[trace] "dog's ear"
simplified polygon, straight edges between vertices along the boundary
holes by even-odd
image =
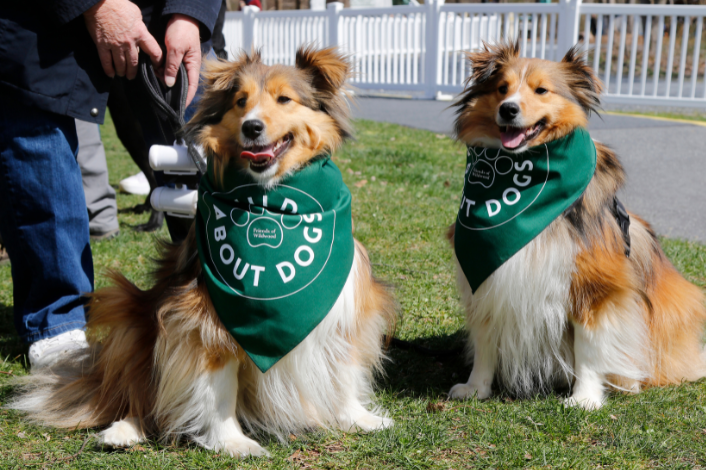
[[[350,110],[345,98],[345,83],[351,73],[351,66],[347,57],[336,48],[316,49],[312,45],[300,47],[296,54],[296,68],[302,71],[309,78],[313,91],[313,97],[317,110],[324,112],[333,118],[338,127],[340,136],[344,139],[352,136],[352,130],[350,124]]]
[[[220,59],[204,60],[201,76],[205,90],[212,92],[224,91],[233,87],[237,78],[238,72],[248,65],[257,63],[261,63],[261,54],[260,50],[254,50],[249,54],[243,52],[233,61],[227,61]]]
[[[308,74],[311,79],[312,86],[319,92],[328,93],[338,93],[343,86],[350,73],[350,64],[346,57],[335,48],[317,49],[310,45],[299,48],[296,54],[296,67]]]
[[[602,91],[602,84],[600,80],[595,74],[593,70],[586,62],[578,44],[569,50],[560,63],[565,75],[565,80],[572,95],[589,116],[592,111],[597,113],[600,106],[600,95]]]
[[[507,64],[512,59],[519,57],[520,51],[520,45],[519,40],[513,43],[507,42],[503,42],[493,45],[483,42],[483,49],[478,52],[467,53],[467,58],[471,67],[472,71],[471,75],[467,78],[467,84],[479,85],[491,79],[503,65]]]

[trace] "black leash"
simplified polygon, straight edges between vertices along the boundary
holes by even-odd
[[[170,88],[165,86],[158,80],[150,59],[146,54],[140,54],[140,70],[142,82],[151,98],[151,105],[157,117],[165,139],[168,141],[168,135],[173,135],[178,142],[187,145],[189,155],[200,173],[205,175],[207,167],[206,163],[192,142],[184,142],[181,130],[185,124],[184,117],[189,83],[187,73],[184,64],[180,64],[176,79],[175,85]]]
[[[184,139],[182,129],[185,123],[184,119],[188,89],[188,77],[184,64],[180,65],[174,86],[170,88],[163,85],[157,78],[150,59],[145,53],[140,53],[139,73],[140,79],[148,98],[157,126],[162,137],[161,145],[170,146],[176,144],[186,145],[188,154],[195,167],[193,174],[170,174],[155,172],[158,185],[188,188],[193,190],[197,189],[202,175],[206,173],[207,165],[193,143]],[[165,213],[165,218],[171,239],[175,244],[183,241],[187,236],[193,222],[193,218],[182,218]]]

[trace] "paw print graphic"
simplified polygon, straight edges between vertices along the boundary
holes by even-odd
[[[489,149],[484,148],[477,152],[474,147],[468,151],[473,152],[472,156],[474,162],[468,173],[468,182],[471,184],[478,184],[487,189],[493,186],[496,178],[496,174],[504,175],[510,172],[513,167],[513,162],[512,158],[500,154],[499,148],[494,155],[488,155]]]
[[[285,230],[292,230],[298,227],[302,221],[302,216],[294,214],[275,214],[262,207],[258,206],[250,205],[248,211],[236,208],[232,210],[231,219],[236,226],[246,228],[246,235],[248,243],[251,247],[256,248],[262,246],[276,249],[280,247],[283,241]]]

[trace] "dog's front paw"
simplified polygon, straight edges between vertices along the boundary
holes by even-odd
[[[377,416],[370,413],[358,417],[355,421],[351,421],[347,427],[346,431],[364,431],[364,432],[381,430],[390,427],[395,424],[393,419]]]
[[[114,447],[127,447],[140,442],[144,439],[144,435],[140,429],[136,419],[128,418],[113,423],[109,428],[103,431],[98,434],[98,441],[103,444]]]
[[[575,394],[568,398],[564,402],[565,407],[580,407],[586,410],[590,411],[597,410],[601,408],[603,404],[603,396],[598,396],[579,394]]]
[[[228,453],[231,457],[240,458],[251,456],[257,457],[270,456],[269,452],[266,450],[255,441],[244,436],[237,438],[230,438],[217,445],[214,450]]]
[[[471,398],[475,396],[479,399],[485,399],[491,396],[491,386],[477,386],[473,384],[464,383],[454,385],[449,392],[449,398],[460,400]]]

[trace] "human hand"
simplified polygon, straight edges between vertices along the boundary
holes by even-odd
[[[186,69],[189,83],[188,87],[186,105],[190,104],[197,91],[201,62],[201,53],[199,29],[199,24],[194,18],[179,14],[174,14],[168,23],[165,36],[166,54],[166,63],[164,67],[164,83],[171,88],[175,83],[180,64],[183,62]]]
[[[128,0],[102,0],[84,13],[84,18],[88,31],[97,47],[100,60],[105,73],[112,78],[116,75],[125,76],[130,80],[136,77],[140,49],[146,52],[150,57],[155,67],[161,62],[162,52],[157,42],[147,29],[143,21],[140,9]]]

